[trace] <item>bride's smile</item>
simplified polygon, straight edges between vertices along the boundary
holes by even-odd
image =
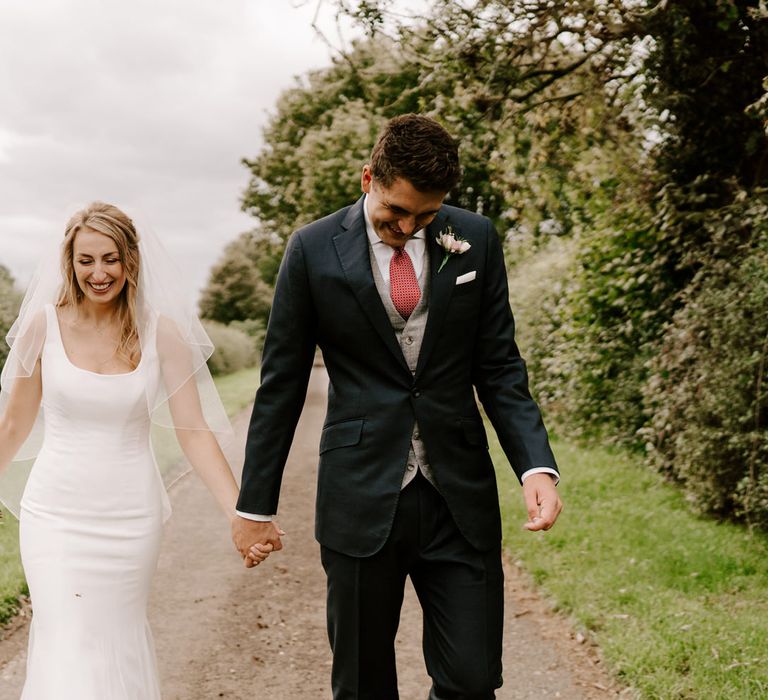
[[[89,282],[88,284],[94,291],[98,293],[102,293],[106,291],[111,287],[112,281],[109,282],[96,284],[97,283]]]

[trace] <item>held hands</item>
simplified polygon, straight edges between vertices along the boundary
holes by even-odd
[[[252,546],[249,551],[247,556],[244,559],[244,564],[247,568],[251,568],[265,561],[273,549],[272,545],[270,544],[265,545],[256,543]]]
[[[558,493],[554,479],[548,473],[536,473],[526,478],[523,484],[523,494],[528,513],[529,519],[523,527],[530,531],[549,530],[554,524],[563,506]]]
[[[232,539],[236,548],[243,558],[244,566],[250,569],[266,560],[270,553],[282,549],[281,536],[285,534],[274,521],[262,522],[250,520],[236,515],[232,520]]]

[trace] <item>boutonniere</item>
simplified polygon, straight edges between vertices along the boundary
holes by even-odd
[[[450,224],[446,228],[438,234],[436,241],[443,249],[445,253],[444,257],[438,269],[438,273],[441,271],[449,259],[453,255],[459,255],[468,251],[471,247],[470,243],[456,234]]]

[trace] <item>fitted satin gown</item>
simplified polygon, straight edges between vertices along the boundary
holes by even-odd
[[[31,472],[22,501],[20,519],[20,549],[33,607],[26,680],[21,700],[158,700],[160,696],[154,648],[146,614],[151,578],[156,568],[163,520],[167,510],[166,496],[151,449],[147,384],[159,381],[158,362],[146,350],[136,370],[119,375],[102,375],[76,367],[66,356],[54,308],[46,307],[47,335],[42,354],[42,397],[45,426],[45,440]]]

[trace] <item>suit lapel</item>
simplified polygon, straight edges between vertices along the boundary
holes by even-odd
[[[455,283],[455,277],[445,269],[438,275],[438,269],[444,257],[444,251],[436,240],[438,232],[442,230],[447,222],[447,216],[442,209],[427,228],[426,235],[426,243],[429,253],[430,275],[430,291],[428,317],[414,378],[418,379],[428,360],[443,324]]]
[[[411,375],[376,286],[372,274],[368,240],[366,232],[363,211],[363,197],[356,204],[352,206],[342,222],[342,231],[332,239],[347,281],[358,300],[364,312],[387,347],[395,357],[400,365]]]

